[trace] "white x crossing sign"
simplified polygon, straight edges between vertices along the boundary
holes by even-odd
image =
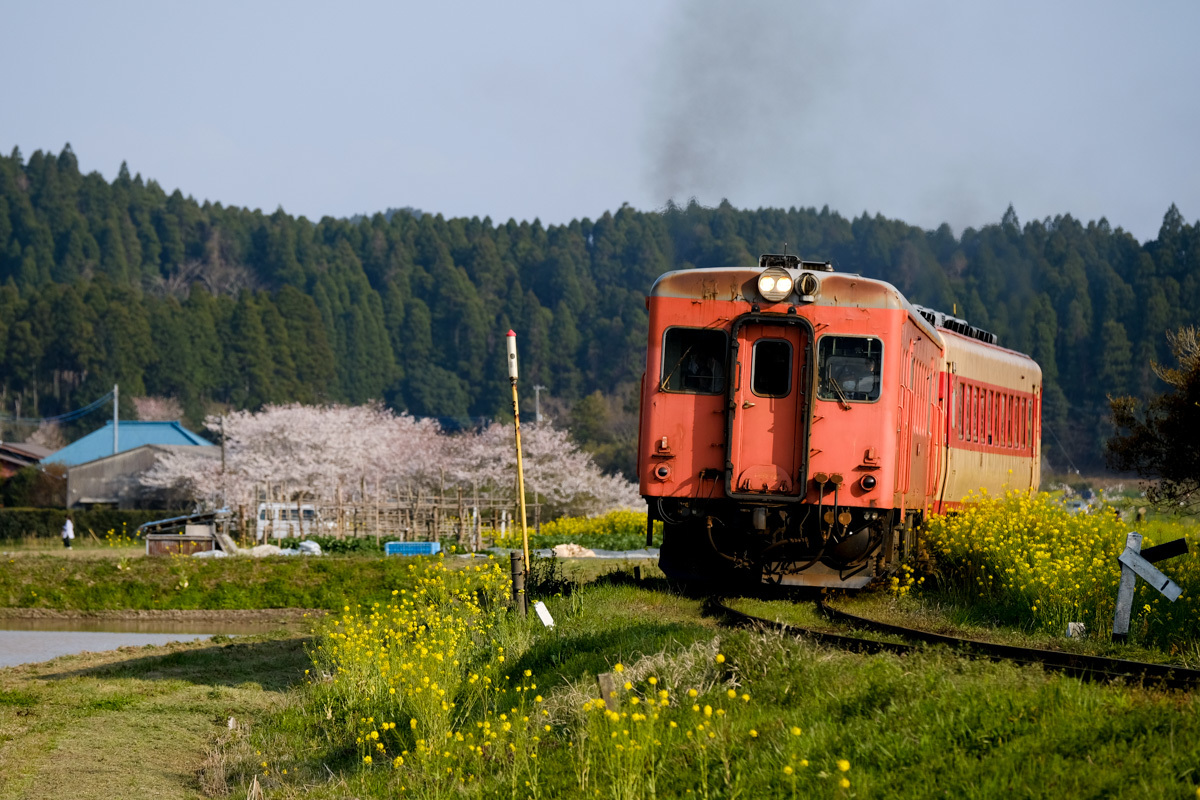
[[[1141,551],[1142,535],[1131,531],[1127,536],[1126,548],[1117,559],[1122,566],[1113,629],[1114,641],[1122,641],[1128,636],[1136,581],[1139,576],[1172,603],[1182,594],[1182,589],[1154,566],[1152,562],[1187,553],[1186,541],[1182,539]]]

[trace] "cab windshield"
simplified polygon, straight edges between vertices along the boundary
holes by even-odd
[[[725,388],[725,365],[728,342],[725,332],[721,330],[681,328],[669,328],[665,333],[660,384],[661,391],[702,394],[721,394]]]
[[[825,336],[820,339],[818,350],[818,395],[819,399],[843,402],[872,402],[879,399],[881,391],[882,353],[882,341],[867,337]]]

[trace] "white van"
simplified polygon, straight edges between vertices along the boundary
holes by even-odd
[[[259,503],[256,527],[256,541],[262,541],[266,535],[276,539],[289,538],[302,538],[323,533],[324,529],[313,505],[305,504],[285,503]]]

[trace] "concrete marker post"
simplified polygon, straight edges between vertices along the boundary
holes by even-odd
[[[527,601],[525,587],[525,569],[521,552],[514,551],[510,555],[513,602],[523,618],[527,613]]]

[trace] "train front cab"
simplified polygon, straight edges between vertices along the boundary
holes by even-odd
[[[941,420],[935,383],[941,351],[938,335],[889,284],[836,273],[786,271],[794,284],[810,291],[773,302],[758,291],[761,269],[685,270],[660,277],[648,299],[650,327],[639,440],[639,478],[652,515],[664,521],[666,537],[660,563],[667,574],[723,588],[730,579],[851,588],[864,585],[903,553],[913,513],[925,507],[938,478]]]

